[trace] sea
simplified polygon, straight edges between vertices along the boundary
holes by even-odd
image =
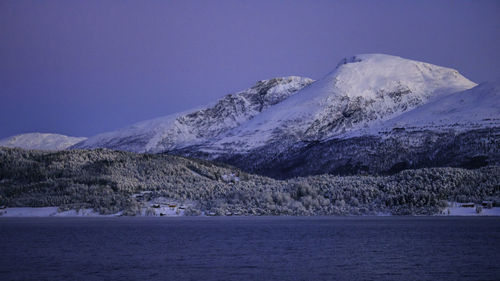
[[[0,218],[0,280],[287,280],[500,280],[500,217],[402,217],[390,216],[386,217],[173,217],[37,218]]]

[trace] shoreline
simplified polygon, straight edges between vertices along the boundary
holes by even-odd
[[[237,218],[242,217],[303,217],[301,216],[287,216],[283,215],[271,216],[212,216],[203,214],[198,216],[187,216],[183,214],[176,214],[172,211],[167,215],[146,215],[145,212],[135,216],[123,216],[122,212],[106,215],[100,214],[91,209],[70,210],[64,211],[58,211],[59,207],[15,207],[11,208],[0,209],[0,218],[44,218],[48,217],[55,218],[79,218],[77,217],[96,218],[125,217],[147,217],[151,218],[160,217],[225,217],[233,217]],[[443,210],[441,214],[427,215],[416,215],[400,216],[388,214],[373,215],[369,216],[364,215],[328,216],[323,215],[313,216],[302,216],[305,217],[360,217],[500,217],[500,207],[494,207],[490,209],[483,209],[481,213],[477,214],[474,208],[448,207]],[[447,213],[449,209],[451,213]]]

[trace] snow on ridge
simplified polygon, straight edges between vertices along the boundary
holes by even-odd
[[[313,79],[295,76],[288,76],[258,81],[252,88],[233,94],[227,95],[208,106],[137,123],[129,127],[95,136],[74,146],[73,148],[87,148],[102,147],[139,152],[161,152],[175,148],[198,144],[218,135],[247,121],[273,105],[281,102],[296,92],[312,83]]]
[[[337,69],[343,65],[350,63],[361,62],[362,59],[358,56],[352,56],[350,57],[346,57],[339,61],[339,62],[335,68],[336,69]]]
[[[72,137],[58,134],[42,133],[27,133],[13,136],[0,140],[0,146],[9,147],[14,148],[14,147],[26,149],[49,150],[63,150],[68,148],[78,143],[87,139],[88,138],[82,137]]]
[[[240,151],[250,150],[276,140],[284,136],[288,139],[303,140],[321,140],[336,135],[340,135],[360,127],[367,126],[375,120],[381,120],[396,116],[434,98],[474,87],[476,84],[465,78],[456,70],[394,56],[379,54],[364,54],[342,59],[334,70],[321,79],[269,110],[257,116],[242,126],[231,131],[222,138],[212,147],[206,149],[232,149]]]
[[[364,133],[369,134],[376,134],[380,132],[388,132],[395,128],[410,130],[443,130],[452,129],[457,132],[472,129],[500,126],[500,83],[496,82],[486,82],[467,90],[451,94],[437,98],[425,104],[379,124],[373,126]]]
[[[464,77],[455,69],[439,66],[424,62],[416,61],[395,56],[380,54],[364,54],[353,56],[349,61],[352,63],[344,63],[339,66],[325,78],[335,79],[337,83],[336,88],[352,97],[362,96],[363,97],[375,97],[377,90],[393,89],[399,86],[405,86],[419,95],[426,96],[436,96],[459,91],[471,88],[477,85]]]
[[[302,141],[319,141],[348,134],[359,129],[369,127],[378,122],[391,119],[437,98],[474,87],[476,84],[465,78],[456,70],[426,63],[383,54],[363,54],[342,59],[334,70],[321,79],[315,82],[307,78],[292,76],[259,81],[252,87],[244,91],[225,96],[209,106],[201,109],[188,111],[138,123],[123,129],[98,135],[78,144],[73,148],[90,148],[101,147],[138,152],[164,152],[183,149],[191,149],[209,152],[213,154],[233,152],[243,153],[270,143],[292,143]]]

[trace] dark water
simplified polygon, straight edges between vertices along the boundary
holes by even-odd
[[[0,219],[0,280],[500,280],[500,218],[405,217],[321,218],[231,218],[86,218]]]

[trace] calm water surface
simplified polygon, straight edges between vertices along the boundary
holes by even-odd
[[[418,217],[357,217],[353,218],[303,217],[233,217],[219,218],[210,217],[206,218],[72,218],[0,219],[0,280],[500,280],[500,218]]]

